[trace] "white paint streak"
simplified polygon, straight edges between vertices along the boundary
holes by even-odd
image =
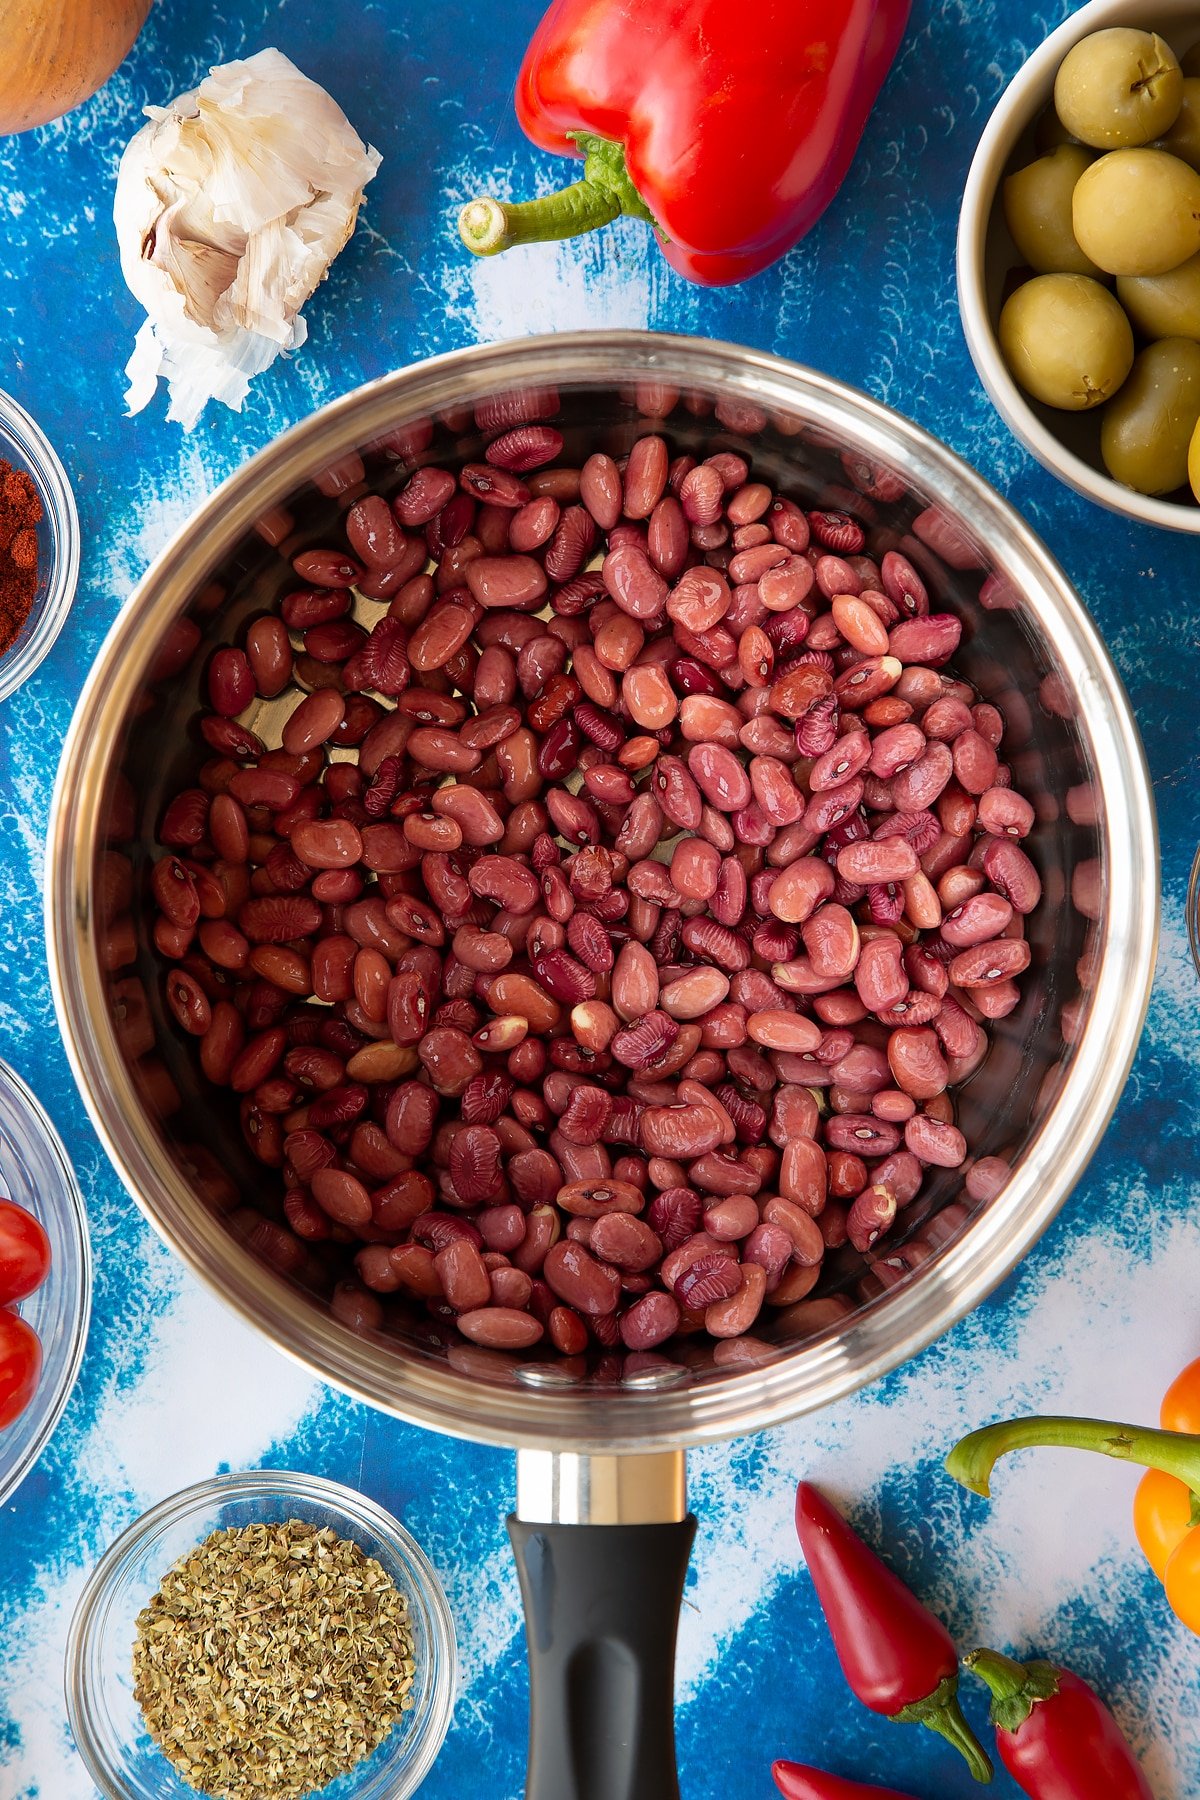
[[[124,527],[114,519],[107,568],[110,594],[119,606],[152,560],[186,521],[221,478],[224,471],[213,473],[205,464],[200,443],[180,444],[175,470],[170,474],[156,472],[144,474],[136,496],[130,496],[122,510],[128,522]]]
[[[650,322],[652,283],[645,241],[645,229],[633,221],[609,228],[612,235],[604,246],[562,244],[522,246],[494,258],[472,260],[469,270],[475,331],[480,340],[491,341],[558,331],[615,328],[644,328]]]

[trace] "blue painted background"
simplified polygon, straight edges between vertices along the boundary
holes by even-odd
[[[1129,1472],[1051,1455],[1008,1469],[992,1507],[968,1500],[939,1473],[940,1456],[960,1430],[1029,1404],[1149,1417],[1174,1370],[1200,1350],[1200,1239],[1195,1188],[1200,1038],[1182,906],[1196,836],[1197,548],[1096,511],[1039,470],[1009,436],[979,389],[959,331],[952,270],[956,205],[971,152],[1002,85],[1070,7],[1019,0],[917,0],[911,30],[844,191],[813,235],[778,268],[736,291],[703,294],[675,278],[634,224],[574,247],[542,247],[478,265],[456,247],[453,211],[477,184],[552,182],[552,168],[521,139],[509,115],[513,77],[542,0],[414,6],[403,0],[246,0],[236,11],[197,0],[160,0],[134,53],[106,89],[65,123],[0,143],[0,383],[31,409],[54,440],[74,481],[84,534],[83,580],[71,619],[43,670],[0,713],[0,1050],[31,1082],[60,1126],[88,1196],[98,1271],[95,1317],[81,1382],[42,1464],[0,1516],[0,1800],[87,1800],[93,1790],[70,1747],[60,1699],[60,1649],[85,1572],[121,1528],[151,1501],[222,1466],[306,1466],[367,1487],[406,1518],[445,1575],[460,1630],[465,1677],[456,1722],[426,1794],[517,1800],[526,1722],[523,1653],[502,1517],[512,1500],[512,1458],[415,1432],[318,1388],[227,1319],[153,1239],[106,1164],[75,1095],[55,1026],[39,933],[42,844],[57,752],[86,666],[130,587],[171,530],[243,458],[322,402],[397,364],[477,340],[587,324],[652,325],[729,337],[799,358],[863,386],[941,435],[1005,491],[1062,558],[1098,619],[1133,695],[1155,777],[1164,844],[1165,937],[1146,1040],[1116,1123],[1066,1214],[1002,1292],[914,1365],[817,1419],[693,1458],[693,1500],[702,1521],[680,1649],[680,1750],[688,1799],[766,1800],[770,1757],[785,1753],[943,1800],[964,1800],[970,1779],[935,1740],[874,1721],[844,1691],[793,1544],[790,1497],[801,1471],[831,1485],[966,1639],[1060,1655],[1103,1686],[1145,1758],[1159,1800],[1200,1792],[1197,1645],[1174,1623],[1129,1542]],[[309,344],[257,381],[243,415],[213,407],[189,437],[165,423],[165,398],[134,420],[124,417],[122,371],[140,315],[121,283],[109,210],[117,162],[144,105],[192,87],[210,65],[274,43],[330,89],[384,159],[355,237],[308,310]]]

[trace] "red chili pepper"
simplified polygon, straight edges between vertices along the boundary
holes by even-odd
[[[1074,1674],[1038,1660],[1024,1665],[994,1651],[980,1650],[965,1658],[965,1665],[986,1682],[993,1696],[990,1712],[1002,1763],[1031,1800],[1153,1800],[1152,1792],[1131,1749],[1110,1711],[1087,1683]]]
[[[815,1488],[801,1482],[796,1501],[796,1530],[847,1682],[860,1701],[874,1711],[901,1723],[920,1722],[944,1737],[962,1753],[977,1781],[991,1781],[992,1765],[964,1717],[957,1697],[958,1661],[956,1647],[945,1626],[926,1609],[898,1577],[886,1567]]]
[[[516,114],[527,135],[544,150],[584,157],[584,179],[554,194],[516,205],[482,198],[465,206],[459,220],[462,239],[477,254],[490,255],[519,243],[571,237],[629,213],[656,227],[668,262],[691,280],[712,286],[741,281],[777,260],[811,228],[839,189],[905,29],[912,0],[554,0],[529,45],[516,87]]]
[[[786,1761],[776,1761],[772,1767],[773,1778],[785,1800],[911,1800],[911,1796],[901,1794],[897,1791],[845,1780],[813,1768]]]

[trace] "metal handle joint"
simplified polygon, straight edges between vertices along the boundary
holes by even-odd
[[[524,1449],[518,1452],[517,1517],[524,1522],[581,1525],[629,1525],[679,1522],[687,1516],[685,1453],[681,1450],[641,1455],[592,1455]]]

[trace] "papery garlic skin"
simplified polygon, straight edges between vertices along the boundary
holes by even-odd
[[[308,331],[300,311],[353,231],[363,191],[382,161],[378,152],[363,143],[333,99],[274,48],[214,69],[198,88],[163,107],[146,107],[150,122],[129,143],[120,164],[114,207],[122,270],[128,286],[148,312],[126,369],[128,409],[136,413],[152,399],[160,375],[170,384],[169,417],[191,430],[210,398],[240,410],[252,377],[304,342]]]

